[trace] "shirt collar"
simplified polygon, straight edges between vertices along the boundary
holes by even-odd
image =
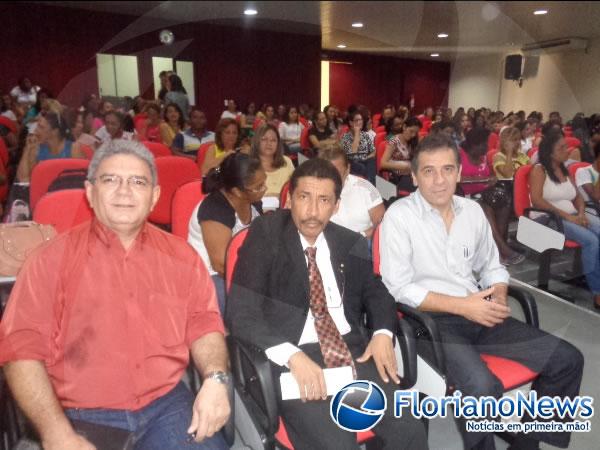
[[[325,237],[323,232],[320,233],[316,240],[314,245],[310,245],[302,234],[298,231],[299,236],[301,241],[302,249],[304,251],[309,247],[314,247],[318,249],[321,248],[325,248],[326,244],[326,242]]]
[[[423,218],[426,213],[438,213],[437,209],[430,205],[425,198],[421,194],[418,188],[414,193],[414,200],[416,205],[418,209],[419,215]],[[453,195],[452,200],[452,204],[451,206],[455,216],[456,216],[462,211],[463,207],[463,201],[465,200],[458,196]]]
[[[116,233],[108,227],[100,222],[96,217],[94,217],[90,229],[91,236],[100,242],[106,247],[109,248],[114,245],[118,245],[122,247],[122,245]],[[149,224],[145,222],[142,228],[136,237],[135,242],[142,245],[147,241]]]

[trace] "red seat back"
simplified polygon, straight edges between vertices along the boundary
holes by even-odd
[[[2,125],[9,129],[12,133],[17,133],[17,123],[5,116],[0,116],[0,125]]]
[[[208,142],[201,144],[198,150],[196,157],[196,161],[197,167],[201,170],[202,170],[202,166],[204,163],[208,150],[214,145],[215,145],[214,142]]]
[[[63,158],[50,160],[41,161],[35,165],[32,171],[30,182],[30,209],[35,210],[36,205],[39,200],[47,191],[49,186],[54,180],[63,170],[72,169],[87,169],[89,165],[89,160],[74,158]]]
[[[153,154],[155,158],[159,158],[167,156],[172,156],[173,154],[171,150],[165,144],[158,142],[143,141],[142,144]]]
[[[172,233],[187,240],[188,236],[189,224],[193,211],[198,204],[205,196],[202,192],[202,182],[199,180],[192,181],[181,186],[175,191],[172,202]]]
[[[246,229],[241,230],[234,235],[229,243],[226,254],[225,269],[225,277],[226,291],[228,292],[230,289],[233,276],[238,257],[238,252],[244,241],[247,235],[249,228],[244,228]]]
[[[590,163],[584,162],[578,162],[571,164],[568,168],[569,175],[572,181],[575,182],[575,176],[578,169],[584,167],[590,166]]]
[[[0,138],[0,162],[5,168],[8,166],[9,158],[9,154],[8,149],[4,140],[4,139]]]
[[[381,113],[377,113],[372,116],[372,123],[374,128],[379,126],[379,123],[382,115]]]
[[[581,142],[578,138],[574,137],[565,137],[565,140],[569,149],[573,148],[577,148],[581,147]]]
[[[311,148],[311,144],[309,140],[308,136],[310,129],[307,127],[303,128],[303,129],[301,133],[300,140],[300,144],[302,149],[309,149]]]
[[[285,206],[289,192],[289,186],[290,182],[288,180],[282,187],[280,194],[279,201],[280,201],[279,205],[280,209],[286,208],[285,207]]]
[[[373,233],[372,240],[372,249],[373,269],[375,274],[380,275],[380,250],[379,246],[380,238],[380,226],[377,226]]]
[[[87,160],[91,160],[93,157],[95,152],[93,148],[89,146],[85,145],[82,145],[80,149],[85,156],[85,157]]]
[[[513,194],[515,213],[518,218],[523,215],[525,209],[531,207],[529,176],[533,165],[525,165],[518,169],[514,176],[514,183]]]
[[[160,197],[154,209],[150,214],[149,219],[150,221],[158,224],[167,225],[171,224],[171,205],[173,196],[176,190],[181,186],[191,181],[198,180],[201,178],[199,169],[192,160],[184,157],[172,156],[166,156],[155,159],[158,176],[158,180],[161,190]]]
[[[499,149],[497,148],[493,148],[487,152],[487,161],[490,168],[493,168],[493,161],[496,154],[498,153]]]
[[[382,140],[376,147],[376,162],[377,171],[378,173],[381,169],[381,161],[387,145],[389,143],[385,140]]]
[[[537,147],[533,147],[528,151],[528,156],[530,160],[538,151],[540,149]]]
[[[380,142],[385,142],[386,133],[384,132],[382,133],[377,133],[375,137],[374,142],[375,147],[376,149]]]
[[[488,151],[490,150],[498,147],[499,140],[499,136],[497,133],[493,132],[489,134],[488,141]]]
[[[375,126],[374,131],[377,133],[387,133],[385,126],[386,125]]]
[[[45,193],[39,200],[34,211],[33,220],[38,223],[51,225],[56,229],[57,233],[62,233],[84,222],[92,219],[93,215],[93,211],[90,207],[86,197],[84,189],[68,189]]]

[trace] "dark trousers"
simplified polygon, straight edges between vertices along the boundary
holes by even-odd
[[[296,450],[338,450],[358,449],[356,434],[343,430],[336,425],[330,416],[330,396],[324,401],[312,401],[303,403],[299,400],[292,400],[280,401],[280,410],[283,417],[288,435]],[[397,387],[393,382],[386,383],[380,378],[372,359],[364,363],[356,363],[357,378],[376,382],[382,389],[386,396],[388,405],[384,418],[371,430],[384,441],[384,449],[389,450],[412,449],[424,450],[428,448],[426,432],[423,423],[408,414],[397,419],[393,417],[393,394]],[[354,359],[362,355],[366,347],[365,341],[359,337],[344,337]],[[308,344],[301,347],[304,352],[314,361],[324,368],[323,358],[318,344]],[[274,369],[278,381],[280,372],[280,368]]]
[[[532,385],[532,390],[537,391],[538,397],[547,396],[572,397],[578,396],[581,382],[584,359],[580,351],[568,342],[512,318],[508,318],[501,324],[491,328],[479,325],[459,316],[444,314],[431,314],[439,329],[445,356],[448,382],[464,395],[502,397],[503,387],[499,379],[492,374],[480,357],[480,353],[484,353],[507,358],[518,362],[540,374]],[[464,420],[459,420],[459,427],[461,431],[465,448],[494,449],[494,442],[492,433],[466,433]],[[543,441],[558,447],[567,448],[570,438],[570,433],[528,433],[527,437]],[[556,417],[548,420],[569,421],[573,419]]]

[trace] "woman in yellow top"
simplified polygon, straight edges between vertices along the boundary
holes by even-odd
[[[279,196],[283,186],[290,178],[294,170],[293,162],[288,157],[283,154],[283,146],[278,131],[277,127],[271,124],[266,124],[257,129],[253,138],[250,154],[253,157],[260,160],[262,167],[266,173],[267,177],[266,182],[267,190],[263,198],[263,210],[271,210],[279,207]]]
[[[162,143],[171,148],[174,139],[178,133],[182,132],[185,126],[184,116],[180,108],[176,104],[172,103],[167,105],[164,111],[164,122],[161,123],[159,127],[161,139]]]
[[[530,163],[527,155],[521,151],[521,133],[516,127],[507,127],[500,133],[499,142],[499,150],[493,158],[493,169],[497,180],[496,187],[503,190],[511,201],[507,204],[512,205],[512,199],[514,180],[514,175],[519,168]],[[505,211],[501,209],[496,212],[496,224],[500,235],[506,243],[508,232],[508,225],[510,217],[510,206]],[[522,260],[523,256],[515,252],[512,257],[507,258],[513,262]]]
[[[220,165],[224,158],[233,153],[234,153],[239,144],[241,136],[240,124],[234,119],[230,118],[220,119],[215,131],[215,143],[208,148],[201,168],[202,176],[206,175],[211,169]]]

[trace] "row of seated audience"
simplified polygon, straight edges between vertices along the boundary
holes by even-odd
[[[234,151],[208,172],[204,184],[207,194],[190,217],[190,245],[146,222],[161,192],[154,157],[142,144],[121,139],[108,140],[96,151],[90,164],[85,190],[96,217],[66,232],[34,251],[19,274],[0,327],[0,359],[14,397],[39,433],[44,449],[93,449],[87,439],[74,431],[78,421],[117,428],[133,436],[136,449],[162,448],[227,449],[220,432],[231,412],[227,391],[229,362],[222,313],[230,335],[265,353],[276,376],[289,370],[298,384],[301,400],[276,401],[293,448],[359,448],[355,437],[333,423],[322,369],[348,366],[354,378],[376,381],[390,401],[400,380],[393,345],[398,326],[395,302],[411,305],[430,315],[440,331],[449,382],[464,395],[500,397],[505,389],[480,358],[481,347],[493,355],[514,359],[539,375],[531,386],[540,395],[574,398],[580,391],[584,356],[568,342],[511,318],[507,300],[509,274],[502,265],[486,214],[475,201],[454,195],[460,177],[461,155],[450,135],[433,132],[418,144],[411,160],[411,173],[417,188],[408,198],[398,200],[384,213],[379,194],[367,180],[349,174],[353,162],[340,144],[320,150],[320,155],[296,167],[289,180],[289,208],[262,215],[259,202],[269,188],[262,158]],[[391,407],[373,430],[388,449],[428,449],[425,424],[408,413],[396,419]],[[219,312],[217,297],[225,293],[223,276],[226,247],[234,232],[246,227],[250,230],[241,248],[228,295]],[[518,433],[512,449],[536,449],[540,441],[567,448],[570,433]],[[254,135],[251,152],[282,152],[277,128],[265,124]],[[565,154],[564,139],[551,133],[540,141],[540,161],[545,161],[548,147],[560,173]],[[494,449],[493,433],[468,433],[464,421],[458,420],[465,448]],[[367,238],[381,221],[381,277],[375,275]],[[204,382],[195,398],[180,381],[191,357]],[[360,234],[347,227],[371,225]],[[354,135],[361,138],[360,119]]]

